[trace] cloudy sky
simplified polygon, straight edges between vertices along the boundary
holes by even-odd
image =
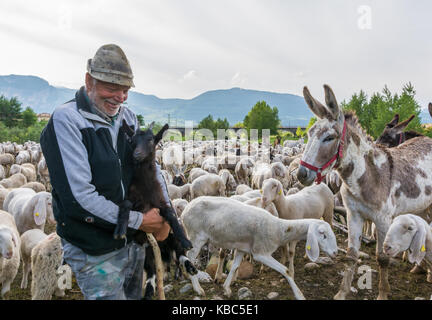
[[[323,97],[322,84],[329,83],[339,100],[346,99],[361,89],[370,94],[388,86],[393,93],[400,90],[410,80],[417,92],[417,98],[423,108],[432,98],[432,0],[377,0],[373,1],[319,0],[296,1],[292,0],[172,0],[117,1],[111,0],[40,1],[2,0],[0,5],[0,75],[19,74],[41,76],[53,85],[77,88],[83,84],[86,64],[100,46],[107,43],[115,43],[121,46],[130,60],[135,76],[136,91],[164,98],[192,98],[208,90],[237,87],[302,95],[302,89],[305,84],[318,99]]]

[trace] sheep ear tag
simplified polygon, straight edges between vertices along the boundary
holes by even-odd
[[[278,192],[278,195],[281,195],[282,194],[282,190],[281,188]]]
[[[421,252],[425,252],[426,250],[424,245],[422,245],[421,250]]]

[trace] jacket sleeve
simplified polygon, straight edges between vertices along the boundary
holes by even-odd
[[[160,166],[156,161],[156,176],[159,183],[161,187],[163,195],[166,205],[172,207],[172,206],[168,192],[166,182],[162,174]]]
[[[87,211],[100,218],[113,224],[117,224],[118,213],[119,207],[113,202],[108,200],[97,192],[95,186],[91,183],[92,176],[87,150],[82,140],[82,134],[72,116],[68,115],[63,112],[59,113],[55,112],[52,117],[54,130],[57,141],[61,159],[57,159],[62,162],[72,194],[81,207]],[[128,226],[134,229],[138,229],[142,221],[142,213],[135,211],[131,211]]]

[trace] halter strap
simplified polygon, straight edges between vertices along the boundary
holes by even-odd
[[[401,132],[400,134],[399,145],[405,141],[405,137],[404,132]]]
[[[323,171],[328,167],[334,162],[343,156],[344,140],[346,132],[346,121],[344,121],[344,124],[341,138],[339,144],[338,148],[338,152],[325,164],[321,167],[317,167],[305,162],[301,159],[300,164],[311,170],[317,172],[317,179],[314,181],[318,184],[321,183],[325,176],[325,174],[323,175],[320,173]],[[338,165],[334,167],[337,168]]]

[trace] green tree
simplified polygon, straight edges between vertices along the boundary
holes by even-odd
[[[400,121],[406,120],[413,114],[417,116],[408,125],[407,130],[415,130],[423,134],[424,130],[421,125],[419,115],[421,111],[420,106],[415,99],[415,90],[410,82],[404,86],[400,95],[391,93],[386,85],[381,93],[373,93],[369,101],[365,93],[361,90],[359,94],[354,94],[348,103],[342,101],[341,105],[344,110],[350,110],[355,111],[361,125],[366,131],[370,135],[375,139],[380,136],[386,125],[398,112]]]
[[[137,119],[140,126],[141,127],[145,126],[145,123],[144,118],[141,114],[137,114]]]
[[[245,117],[243,121],[244,126],[248,131],[250,135],[250,129],[258,129],[259,137],[260,139],[262,136],[262,129],[270,129],[270,134],[277,134],[277,130],[279,126],[280,122],[278,115],[278,110],[276,106],[272,108],[264,101],[258,101]]]
[[[199,129],[207,129],[211,130],[215,138],[217,135],[217,129],[228,129],[230,126],[228,121],[226,117],[223,120],[219,118],[216,120],[213,119],[212,115],[209,114],[208,116],[202,119],[199,123],[197,127]]]
[[[13,127],[17,125],[19,120],[21,117],[21,104],[16,97],[10,98],[12,99],[7,99],[5,96],[1,95],[0,98],[0,121],[4,123],[7,127]]]
[[[21,123],[22,127],[27,128],[34,125],[37,121],[37,114],[29,107],[27,107],[22,113],[22,121]]]

